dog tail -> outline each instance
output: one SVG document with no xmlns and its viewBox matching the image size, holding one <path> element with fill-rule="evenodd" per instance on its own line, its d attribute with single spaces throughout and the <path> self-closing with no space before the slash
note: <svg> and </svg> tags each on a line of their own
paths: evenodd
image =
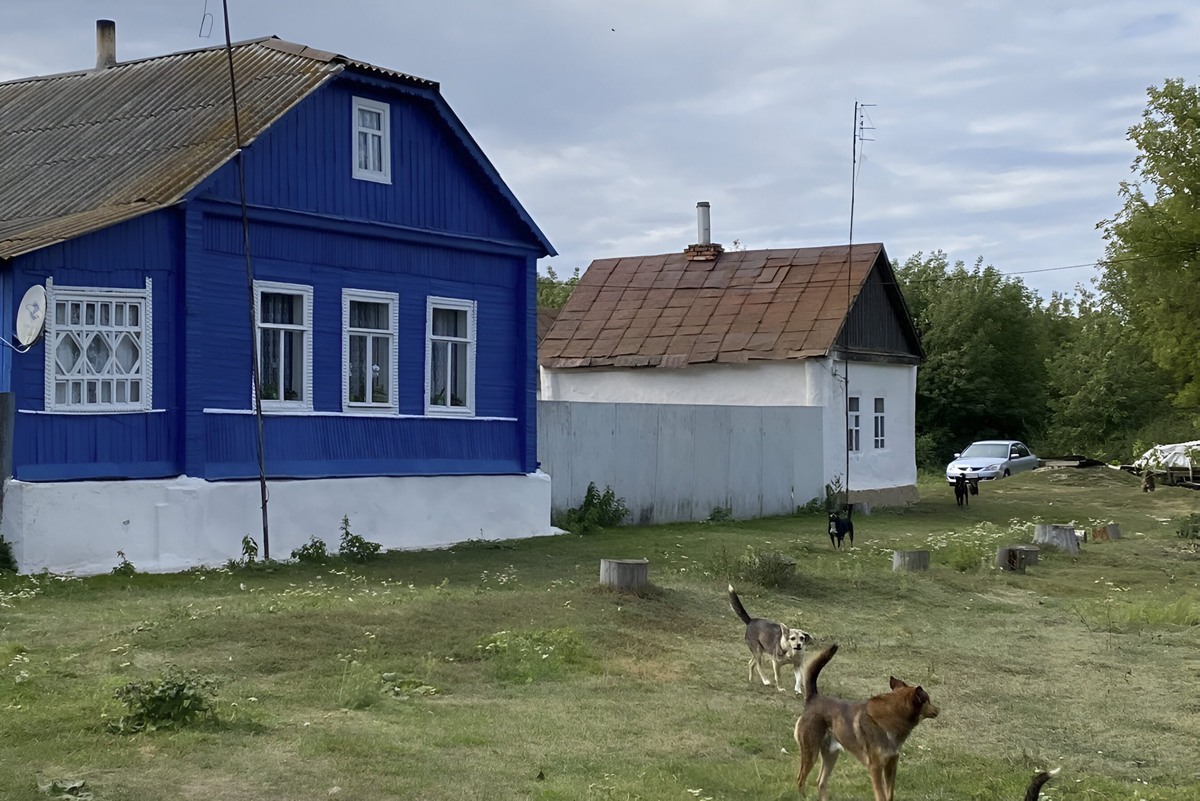
<svg viewBox="0 0 1200 801">
<path fill-rule="evenodd" d="M 806 704 L 818 695 L 817 684 L 817 678 L 820 672 L 838 650 L 838 646 L 835 642 L 818 654 L 804 665 L 804 687 Z"/>
<path fill-rule="evenodd" d="M 1050 771 L 1041 771 L 1035 774 L 1028 787 L 1025 796 L 1025 801 L 1038 801 L 1041 788 L 1054 776 L 1061 770 L 1061 767 Z"/>
<path fill-rule="evenodd" d="M 728 593 L 731 606 L 735 612 L 744 624 L 748 625 L 752 622 L 752 618 L 745 609 L 737 595 L 731 583 L 728 587 Z"/>
</svg>

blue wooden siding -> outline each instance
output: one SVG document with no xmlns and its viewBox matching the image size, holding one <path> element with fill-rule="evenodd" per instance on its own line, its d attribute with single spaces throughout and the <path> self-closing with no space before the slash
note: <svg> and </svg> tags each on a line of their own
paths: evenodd
<svg viewBox="0 0 1200 801">
<path fill-rule="evenodd" d="M 33 284 L 43 284 L 51 277 L 57 286 L 113 287 L 143 289 L 147 276 L 153 280 L 153 406 L 156 412 L 88 415 L 74 414 L 31 414 L 44 410 L 45 337 L 25 354 L 13 354 L 11 376 L 17 411 L 14 429 L 13 475 L 20 480 L 57 480 L 122 477 L 138 478 L 175 476 L 183 471 L 179 436 L 181 419 L 179 354 L 182 319 L 176 308 L 182 228 L 177 211 L 165 211 L 150 214 L 13 260 L 13 289 L 18 299 Z"/>
<path fill-rule="evenodd" d="M 536 314 L 534 306 L 536 259 L 545 252 L 541 241 L 449 124 L 444 104 L 433 93 L 340 77 L 302 102 L 245 150 L 254 278 L 307 285 L 313 288 L 313 415 L 265 415 L 266 470 L 273 477 L 526 473 L 536 469 Z M 259 473 L 251 399 L 250 298 L 244 261 L 236 164 L 228 163 L 192 192 L 177 210 L 152 214 L 13 260 L 11 291 L 15 297 L 51 276 L 58 285 L 142 288 L 147 276 L 153 280 L 154 360 L 154 413 L 112 415 L 17 414 L 13 474 L 26 481 L 188 475 L 215 480 L 253 478 Z M 396 350 L 400 416 L 342 416 L 342 288 L 396 292 L 399 297 L 399 332 Z M 475 414 L 479 419 L 420 418 L 424 411 L 426 301 L 429 295 L 477 301 Z M 351 173 L 351 100 L 354 95 L 391 103 L 392 184 L 353 180 Z M 10 372 L 19 410 L 43 410 L 44 344 L 13 357 Z"/>
<path fill-rule="evenodd" d="M 432 92 L 402 87 L 390 92 L 346 77 L 333 81 L 306 98 L 245 150 L 247 199 L 250 204 L 349 218 L 536 246 L 529 229 L 446 124 Z M 356 96 L 390 104 L 392 184 L 352 179 L 352 99 Z M 200 197 L 238 198 L 235 171 L 223 169 L 194 194 Z"/>
</svg>

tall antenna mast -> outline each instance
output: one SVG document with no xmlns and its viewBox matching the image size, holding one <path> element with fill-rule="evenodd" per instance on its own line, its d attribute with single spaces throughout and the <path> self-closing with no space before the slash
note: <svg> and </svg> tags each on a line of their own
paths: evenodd
<svg viewBox="0 0 1200 801">
<path fill-rule="evenodd" d="M 863 104 L 855 100 L 852 134 L 852 171 L 848 245 L 846 271 L 846 309 L 848 318 L 853 296 L 852 268 L 854 219 L 857 180 L 860 166 L 859 155 L 859 142 L 872 141 L 865 136 L 865 131 L 874 130 L 874 126 L 867 126 L 865 109 L 876 104 Z M 852 447 L 850 424 L 851 420 L 849 370 L 849 354 L 843 349 L 843 373 L 846 439 L 844 483 L 844 508 L 849 509 L 850 487 L 850 458 Z M 849 329 L 843 327 L 843 342 L 848 350 Z M 862 413 L 861 404 L 858 413 Z"/>
</svg>

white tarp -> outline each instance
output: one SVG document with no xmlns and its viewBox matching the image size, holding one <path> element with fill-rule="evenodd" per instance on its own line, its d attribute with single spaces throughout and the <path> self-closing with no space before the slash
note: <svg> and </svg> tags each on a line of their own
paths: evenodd
<svg viewBox="0 0 1200 801">
<path fill-rule="evenodd" d="M 1163 470 L 1189 470 L 1200 467 L 1200 440 L 1187 442 L 1156 446 L 1147 451 L 1133 463 L 1135 467 Z M 1196 460 L 1194 465 L 1189 453 L 1196 455 Z"/>
</svg>

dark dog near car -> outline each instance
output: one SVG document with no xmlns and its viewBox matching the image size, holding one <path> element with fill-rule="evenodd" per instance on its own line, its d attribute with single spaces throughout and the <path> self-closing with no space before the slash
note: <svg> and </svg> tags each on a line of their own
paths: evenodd
<svg viewBox="0 0 1200 801">
<path fill-rule="evenodd" d="M 957 505 L 962 508 L 965 505 L 969 505 L 970 486 L 965 474 L 960 474 L 955 477 L 954 486 L 954 492 Z"/>
<path fill-rule="evenodd" d="M 836 548 L 841 548 L 847 536 L 852 548 L 854 540 L 854 529 L 852 519 L 852 506 L 846 506 L 844 515 L 834 512 L 830 512 L 828 529 L 831 542 Z"/>
</svg>

